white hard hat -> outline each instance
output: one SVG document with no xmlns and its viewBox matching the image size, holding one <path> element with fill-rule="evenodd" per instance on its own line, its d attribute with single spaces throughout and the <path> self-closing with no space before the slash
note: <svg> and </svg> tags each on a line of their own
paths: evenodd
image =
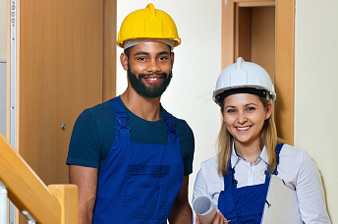
<svg viewBox="0 0 338 224">
<path fill-rule="evenodd" d="M 237 63 L 231 65 L 225 68 L 218 77 L 215 90 L 213 92 L 213 99 L 217 104 L 227 96 L 236 93 L 251 93 L 265 97 L 272 102 L 276 99 L 276 94 L 272 83 L 269 75 L 264 68 L 254 63 L 249 62 L 245 62 L 243 58 L 239 57 L 237 60 Z"/>
</svg>

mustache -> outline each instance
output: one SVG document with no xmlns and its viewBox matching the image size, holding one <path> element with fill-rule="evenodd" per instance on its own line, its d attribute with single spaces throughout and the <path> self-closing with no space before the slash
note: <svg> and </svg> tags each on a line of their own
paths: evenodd
<svg viewBox="0 0 338 224">
<path fill-rule="evenodd" d="M 167 73 L 163 72 L 164 73 L 154 74 L 139 74 L 139 77 L 138 77 L 140 81 L 142 78 L 146 78 L 154 75 L 159 76 L 162 78 L 165 78 L 169 75 Z"/>
</svg>

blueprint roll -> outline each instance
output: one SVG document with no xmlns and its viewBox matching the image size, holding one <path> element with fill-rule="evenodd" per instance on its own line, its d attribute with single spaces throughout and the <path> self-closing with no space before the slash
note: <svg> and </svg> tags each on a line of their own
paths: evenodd
<svg viewBox="0 0 338 224">
<path fill-rule="evenodd" d="M 216 213 L 216 210 L 211 201 L 208 197 L 204 196 L 199 196 L 201 197 L 196 198 L 193 203 L 193 208 L 196 214 L 200 220 L 202 224 L 211 224 L 213 220 Z"/>
</svg>

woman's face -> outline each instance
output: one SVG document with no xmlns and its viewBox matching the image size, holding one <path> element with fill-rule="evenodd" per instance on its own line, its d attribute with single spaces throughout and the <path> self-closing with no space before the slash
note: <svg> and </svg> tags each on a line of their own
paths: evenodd
<svg viewBox="0 0 338 224">
<path fill-rule="evenodd" d="M 237 94 L 229 95 L 224 99 L 223 112 L 223 119 L 225 123 L 227 129 L 232 136 L 233 136 L 236 147 L 238 146 L 249 147 L 247 146 L 261 147 L 261 142 L 260 138 L 265 120 L 271 116 L 272 108 L 271 102 L 266 109 L 258 96 L 253 94 L 245 93 L 239 93 Z"/>
</svg>

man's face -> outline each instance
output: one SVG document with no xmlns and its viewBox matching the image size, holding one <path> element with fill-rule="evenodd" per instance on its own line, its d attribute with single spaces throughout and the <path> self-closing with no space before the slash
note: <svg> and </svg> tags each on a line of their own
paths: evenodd
<svg viewBox="0 0 338 224">
<path fill-rule="evenodd" d="M 128 76 L 129 81 L 133 89 L 139 94 L 144 97 L 151 98 L 160 97 L 165 90 L 169 84 L 172 76 L 172 67 L 174 58 L 174 54 L 170 50 L 169 46 L 161 42 L 142 42 L 130 48 L 130 53 L 127 66 Z"/>
</svg>

